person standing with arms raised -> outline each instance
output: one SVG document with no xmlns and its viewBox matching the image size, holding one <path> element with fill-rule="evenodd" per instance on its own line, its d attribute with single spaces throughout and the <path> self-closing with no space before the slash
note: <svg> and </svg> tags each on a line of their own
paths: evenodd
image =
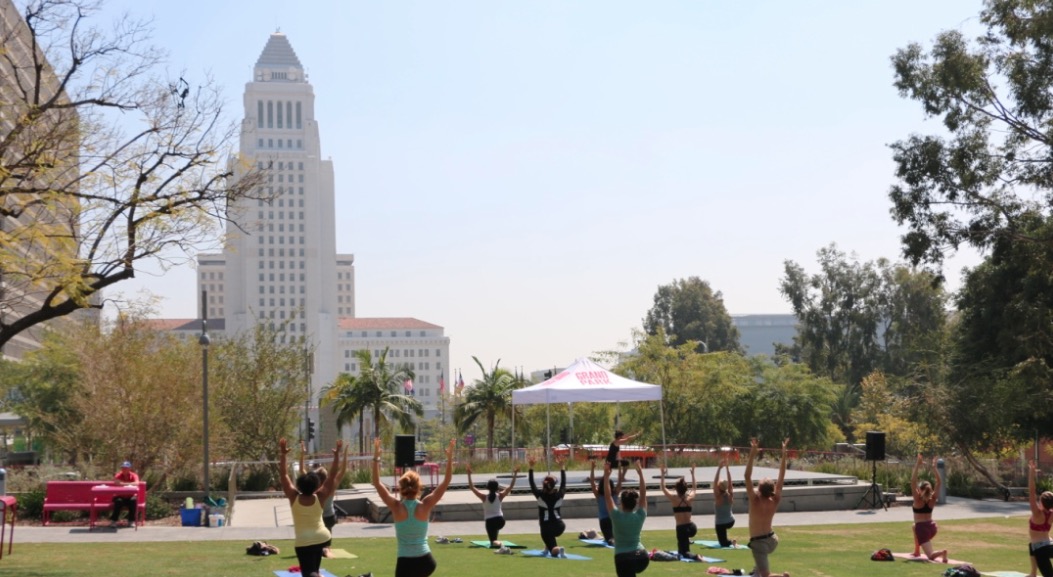
<svg viewBox="0 0 1053 577">
<path fill-rule="evenodd" d="M 372 470 L 372 483 L 382 501 L 388 506 L 395 524 L 397 544 L 397 557 L 395 577 L 428 577 L 436 570 L 437 565 L 430 551 L 427 540 L 430 513 L 445 493 L 451 481 L 453 466 L 453 456 L 456 440 L 451 439 L 446 450 L 446 469 L 444 478 L 432 493 L 418 501 L 422 488 L 421 479 L 415 471 L 407 471 L 398 479 L 398 490 L 401 500 L 395 498 L 380 479 L 380 465 L 382 452 L 381 441 L 378 437 L 374 442 L 374 456 Z"/>
<path fill-rule="evenodd" d="M 636 460 L 635 467 L 639 480 L 639 492 L 628 489 L 620 492 L 618 504 L 616 506 L 610 490 L 604 493 L 604 498 L 612 519 L 615 545 L 614 560 L 617 577 L 633 577 L 647 569 L 650 560 L 647 552 L 640 539 L 642 528 L 647 516 L 646 485 L 640 463 Z M 609 487 L 612 466 L 610 462 L 605 462 L 603 484 Z"/>
<path fill-rule="evenodd" d="M 787 461 L 786 454 L 789 438 L 783 440 L 780 458 L 780 467 L 777 481 L 773 483 L 770 478 L 762 479 L 755 490 L 752 480 L 753 466 L 759 451 L 758 439 L 754 438 L 751 442 L 751 449 L 744 475 L 749 504 L 749 528 L 750 536 L 749 545 L 755 561 L 755 573 L 761 577 L 769 577 L 772 573 L 770 567 L 769 557 L 776 549 L 779 543 L 778 537 L 773 530 L 773 519 L 780 503 Z M 782 577 L 789 577 L 789 573 L 784 572 Z"/>
</svg>

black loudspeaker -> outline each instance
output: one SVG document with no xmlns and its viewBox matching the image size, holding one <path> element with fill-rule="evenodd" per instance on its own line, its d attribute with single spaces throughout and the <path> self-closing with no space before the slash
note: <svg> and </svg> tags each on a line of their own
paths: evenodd
<svg viewBox="0 0 1053 577">
<path fill-rule="evenodd" d="M 885 450 L 885 432 L 869 431 L 866 434 L 866 453 L 865 460 L 870 461 L 883 461 L 886 459 Z"/>
<path fill-rule="evenodd" d="M 405 468 L 415 466 L 415 439 L 414 435 L 396 435 L 395 440 L 395 466 Z"/>
</svg>

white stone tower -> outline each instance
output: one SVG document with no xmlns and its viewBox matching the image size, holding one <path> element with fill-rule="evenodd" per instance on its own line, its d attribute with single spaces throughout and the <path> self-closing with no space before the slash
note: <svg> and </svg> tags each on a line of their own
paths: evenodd
<svg viewBox="0 0 1053 577">
<path fill-rule="evenodd" d="M 287 339 L 306 339 L 313 347 L 310 412 L 319 429 L 318 447 L 332 447 L 336 437 L 333 418 L 324 415 L 320 422 L 317 408 L 320 390 L 337 376 L 338 260 L 346 270 L 353 261 L 352 255 L 336 255 L 333 161 L 322 159 L 318 124 L 315 117 L 314 91 L 294 50 L 284 33 L 273 33 L 255 64 L 252 81 L 246 84 L 244 96 L 245 115 L 241 125 L 240 158 L 268 170 L 264 185 L 274 196 L 272 201 L 246 200 L 228 208 L 233 221 L 240 226 L 228 225 L 223 257 L 226 272 L 221 298 L 226 333 L 233 334 L 250 329 L 258 322 L 287 323 Z"/>
</svg>

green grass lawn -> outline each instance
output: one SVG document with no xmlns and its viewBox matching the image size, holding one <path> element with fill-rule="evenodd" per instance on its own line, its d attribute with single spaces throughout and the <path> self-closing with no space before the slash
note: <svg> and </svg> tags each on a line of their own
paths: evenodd
<svg viewBox="0 0 1053 577">
<path fill-rule="evenodd" d="M 0 575 L 27 577 L 95 577 L 109 575 L 152 576 L 241 577 L 273 575 L 271 571 L 297 565 L 291 540 L 271 542 L 282 549 L 280 556 L 252 557 L 245 554 L 246 543 L 226 541 L 193 542 L 98 544 L 15 544 L 14 552 L 0 560 Z M 829 525 L 777 528 L 782 543 L 772 558 L 772 570 L 789 572 L 794 576 L 851 577 L 855 576 L 938 577 L 946 566 L 903 561 L 875 562 L 868 559 L 873 550 L 886 547 L 896 552 L 909 552 L 912 547 L 910 523 L 877 523 L 866 525 Z M 610 576 L 614 574 L 612 550 L 585 547 L 570 535 L 560 540 L 570 552 L 592 557 L 593 561 L 572 561 L 495 555 L 487 550 L 469 547 L 468 540 L 485 536 L 458 535 L 466 540 L 464 544 L 431 545 L 439 566 L 436 575 L 479 577 L 532 577 L 561 573 L 575 577 Z M 952 557 L 970 562 L 982 571 L 1014 570 L 1028 572 L 1026 517 L 969 520 L 939 521 L 940 532 L 934 542 L 949 549 Z M 395 543 L 393 538 L 371 539 L 337 539 L 333 545 L 358 555 L 358 559 L 331 559 L 323 561 L 323 567 L 339 577 L 372 572 L 378 577 L 394 575 Z M 652 562 L 644 576 L 706 574 L 707 563 Z M 749 550 L 706 550 L 695 546 L 692 550 L 727 559 L 722 567 L 751 569 L 753 563 Z M 644 545 L 675 550 L 675 533 L 671 530 L 644 533 Z M 531 548 L 540 548 L 540 537 L 519 534 L 508 538 Z M 698 538 L 713 539 L 712 533 L 703 528 Z M 735 529 L 732 536 L 743 536 L 743 530 Z"/>
</svg>

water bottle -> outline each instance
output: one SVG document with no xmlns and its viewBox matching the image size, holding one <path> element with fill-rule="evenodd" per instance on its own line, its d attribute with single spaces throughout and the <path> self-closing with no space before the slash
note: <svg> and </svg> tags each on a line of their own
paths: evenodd
<svg viewBox="0 0 1053 577">
<path fill-rule="evenodd" d="M 187 497 L 185 501 L 185 506 L 184 504 L 185 509 L 189 510 L 194 508 L 194 504 L 193 499 L 192 497 Z"/>
</svg>

